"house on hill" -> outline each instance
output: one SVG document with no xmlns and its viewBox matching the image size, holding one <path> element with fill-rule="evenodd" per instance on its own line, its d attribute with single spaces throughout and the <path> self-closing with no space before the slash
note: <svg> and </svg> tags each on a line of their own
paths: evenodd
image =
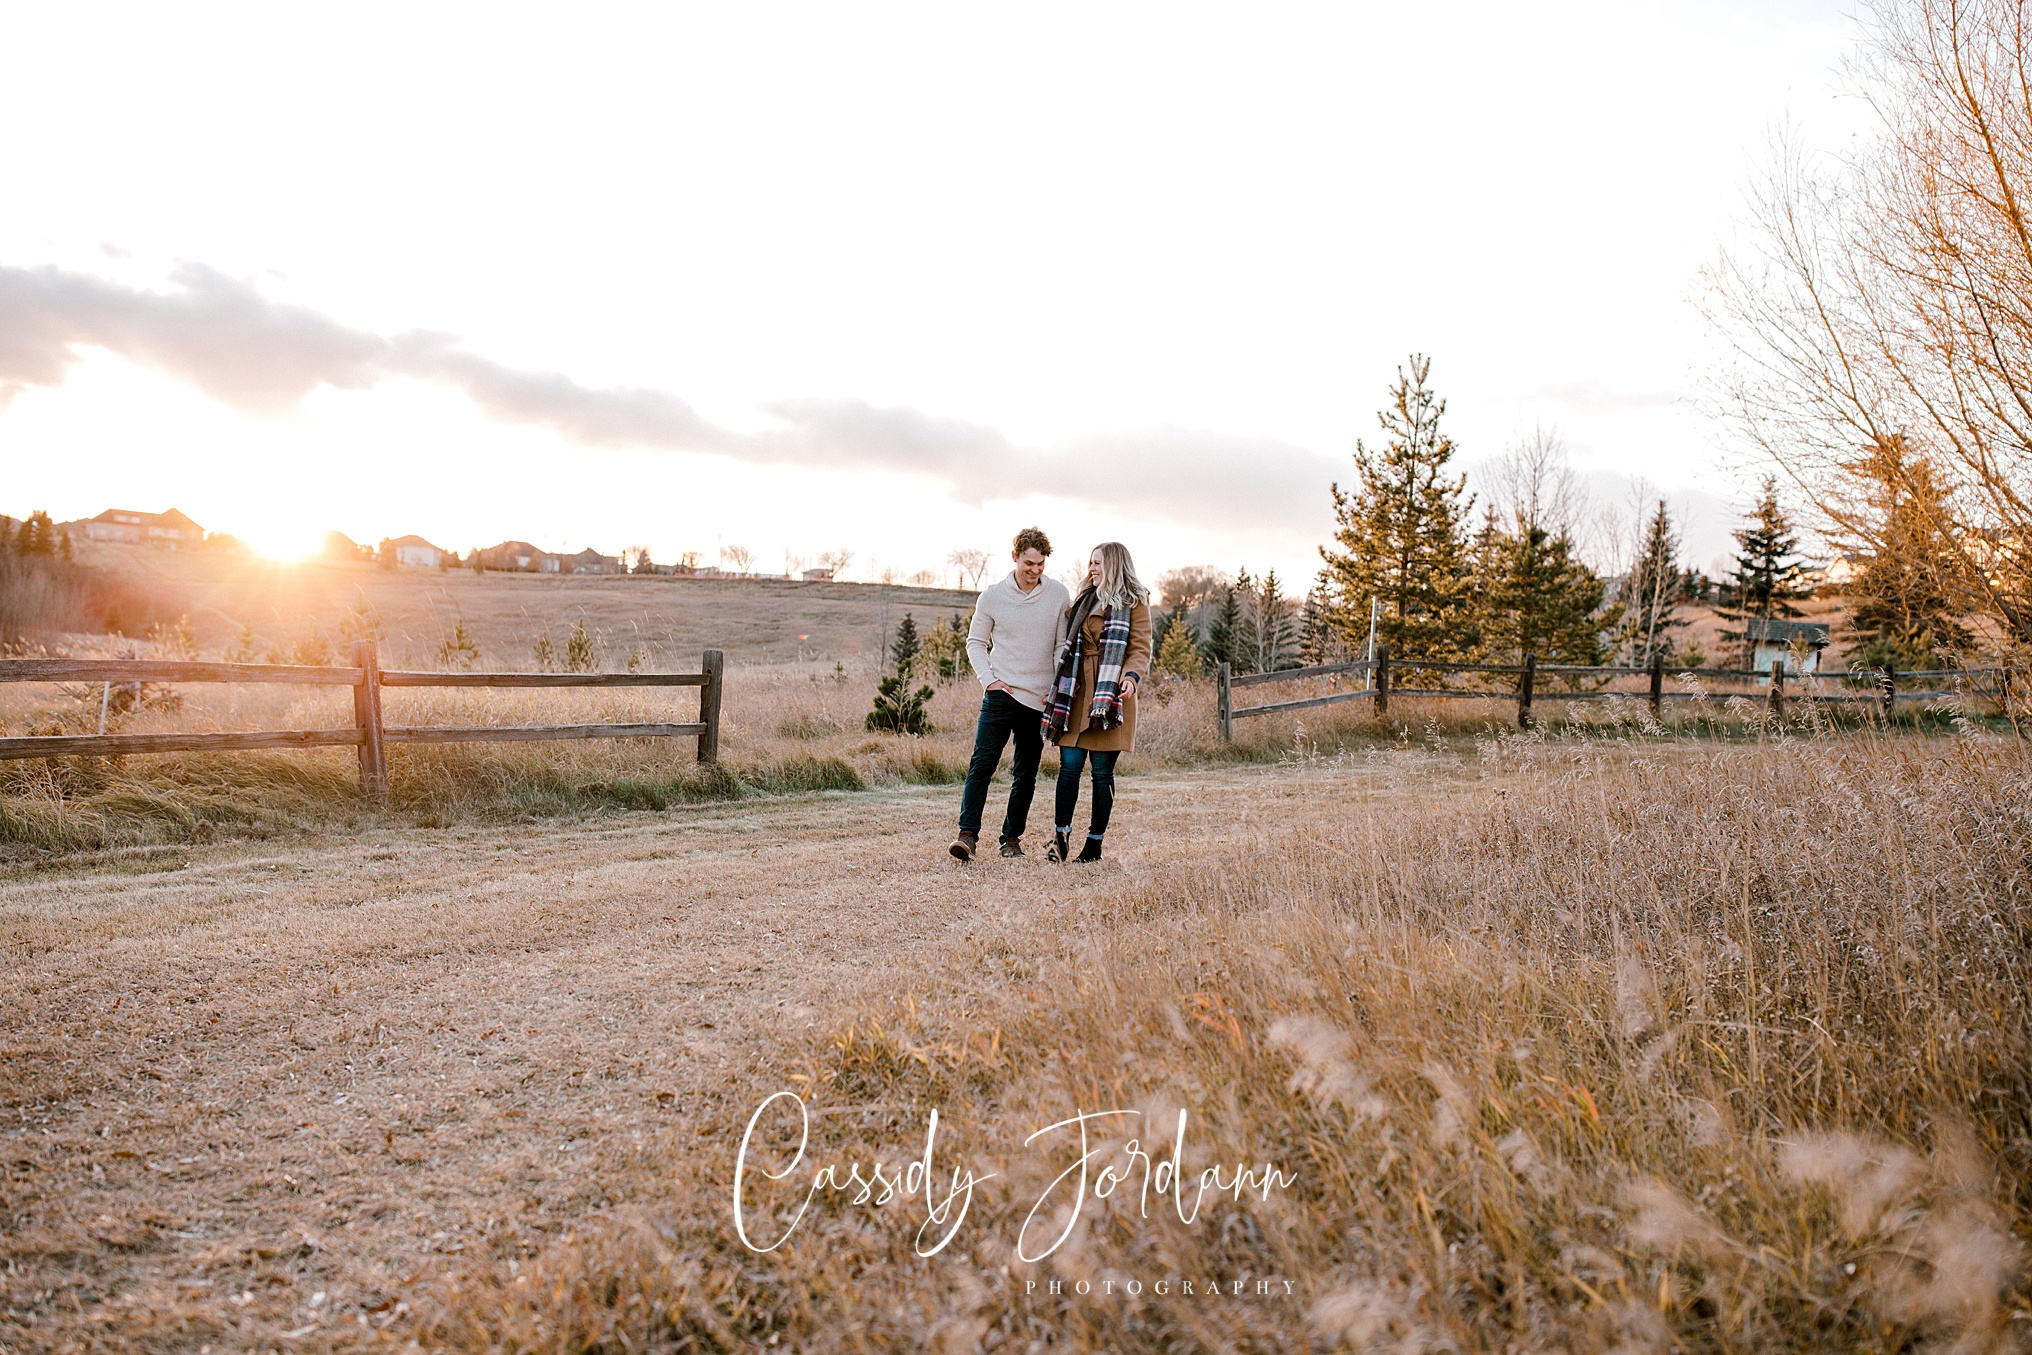
<svg viewBox="0 0 2032 1355">
<path fill-rule="evenodd" d="M 372 550 L 359 544 L 343 533 L 334 530 L 324 532 L 321 553 L 327 559 L 354 561 L 372 557 Z"/>
<path fill-rule="evenodd" d="M 161 513 L 109 509 L 94 517 L 60 525 L 61 529 L 86 540 L 149 545 L 169 549 L 188 549 L 201 544 L 205 535 L 204 529 L 186 515 L 173 508 Z"/>
<path fill-rule="evenodd" d="M 392 551 L 396 565 L 404 567 L 438 568 L 447 552 L 419 536 L 407 534 L 403 537 L 383 540 L 380 548 L 384 554 Z"/>
<path fill-rule="evenodd" d="M 619 557 L 602 555 L 591 547 L 574 555 L 562 557 L 563 572 L 574 574 L 615 574 L 623 572 Z"/>
<path fill-rule="evenodd" d="M 556 558 L 527 541 L 509 540 L 481 550 L 480 555 L 487 570 L 503 572 L 557 572 L 554 565 L 547 569 L 544 562 Z"/>
<path fill-rule="evenodd" d="M 1821 652 L 1827 647 L 1830 637 L 1830 624 L 1754 617 L 1746 620 L 1746 636 L 1753 649 L 1751 666 L 1754 671 L 1768 676 L 1772 663 L 1783 663 L 1786 674 L 1818 673 Z"/>
<path fill-rule="evenodd" d="M 836 571 L 829 567 L 815 567 L 803 570 L 801 576 L 804 581 L 813 582 L 832 582 Z"/>
</svg>

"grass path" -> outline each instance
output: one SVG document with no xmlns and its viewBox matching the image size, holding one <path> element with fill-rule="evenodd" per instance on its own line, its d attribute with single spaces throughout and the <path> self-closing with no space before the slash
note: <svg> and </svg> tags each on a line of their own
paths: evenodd
<svg viewBox="0 0 2032 1355">
<path fill-rule="evenodd" d="M 1048 784 L 1033 815 L 1033 858 L 961 865 L 946 858 L 956 787 L 766 800 L 568 823 L 373 832 L 342 841 L 193 848 L 1 879 L 0 1120 L 0 1348 L 319 1346 L 390 1323 L 419 1283 L 469 1252 L 527 1253 L 615 1199 L 608 1191 L 635 1153 L 684 1161 L 684 1143 L 721 1130 L 783 1036 L 841 1013 L 973 940 L 1019 937 L 1097 902 L 1180 840 L 1204 845 L 1322 816 L 1409 775 L 1386 760 L 1363 767 L 1259 768 L 1125 778 L 1106 860 L 1099 868 L 1051 866 L 1040 857 Z"/>
</svg>

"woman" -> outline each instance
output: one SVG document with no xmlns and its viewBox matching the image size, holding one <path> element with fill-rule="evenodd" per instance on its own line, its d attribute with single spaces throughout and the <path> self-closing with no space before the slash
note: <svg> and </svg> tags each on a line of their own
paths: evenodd
<svg viewBox="0 0 2032 1355">
<path fill-rule="evenodd" d="M 1049 703 L 1044 715 L 1044 733 L 1059 749 L 1060 769 L 1056 793 L 1055 836 L 1047 860 L 1067 861 L 1082 768 L 1092 763 L 1093 800 L 1088 833 L 1076 861 L 1099 861 L 1113 802 L 1115 765 L 1120 755 L 1133 747 L 1136 713 L 1136 690 L 1150 663 L 1152 630 L 1147 591 L 1138 579 L 1127 549 L 1118 542 L 1098 545 L 1090 555 L 1087 584 L 1073 601 Z"/>
</svg>

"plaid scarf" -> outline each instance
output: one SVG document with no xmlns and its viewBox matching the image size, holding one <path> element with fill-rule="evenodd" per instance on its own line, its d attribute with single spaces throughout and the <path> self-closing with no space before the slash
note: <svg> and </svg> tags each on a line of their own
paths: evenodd
<svg viewBox="0 0 2032 1355">
<path fill-rule="evenodd" d="M 1104 608 L 1099 646 L 1096 681 L 1087 709 L 1088 727 L 1104 731 L 1120 726 L 1124 718 L 1120 682 L 1129 642 L 1131 608 Z M 1067 731 L 1086 646 L 1085 623 L 1097 601 L 1089 594 L 1084 594 L 1074 605 L 1067 646 L 1061 660 L 1043 722 L 1045 736 L 1055 740 Z"/>
</svg>

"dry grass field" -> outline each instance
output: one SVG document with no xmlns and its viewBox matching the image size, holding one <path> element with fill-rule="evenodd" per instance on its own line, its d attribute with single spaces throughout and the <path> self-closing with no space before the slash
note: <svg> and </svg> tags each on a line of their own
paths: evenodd
<svg viewBox="0 0 2032 1355">
<path fill-rule="evenodd" d="M 333 832 L 61 857 L 0 884 L 6 1085 L 0 1346 L 23 1349 L 966 1350 L 2019 1350 L 2032 1320 L 2022 1266 L 2032 1204 L 2027 1022 L 2032 795 L 2021 745 L 1971 723 L 1948 735 L 1767 729 L 1761 744 L 1581 730 L 1374 740 L 1360 749 L 1127 777 L 1107 860 L 1093 868 L 943 858 L 955 790 L 917 784 L 433 829 L 391 817 Z M 811 1142 L 781 1183 L 751 1176 L 746 1219 L 758 1243 L 788 1226 L 818 1164 L 909 1160 L 938 1109 L 937 1180 L 963 1166 L 983 1178 L 949 1248 L 914 1256 L 925 1199 L 863 1203 L 823 1190 L 779 1251 L 750 1253 L 734 1234 L 730 1184 L 748 1116 L 783 1089 L 810 1103 Z M 1079 1112 L 1142 1111 L 1094 1123 L 1092 1169 L 1168 1156 L 1178 1110 L 1188 1111 L 1186 1201 L 1214 1164 L 1277 1165 L 1289 1188 L 1208 1199 L 1190 1226 L 1163 1199 L 1056 1187 L 1027 1237 L 1066 1236 L 1045 1260 L 1018 1255 L 1026 1214 L 1076 1156 L 1065 1132 L 1026 1148 L 1025 1135 Z M 753 1167 L 788 1167 L 797 1137 L 782 1100 L 760 1126 Z"/>
<path fill-rule="evenodd" d="M 1518 733 L 1509 700 L 1443 702 L 1401 691 L 1379 721 L 1366 701 L 1246 722 L 1222 745 L 1207 683 L 1151 685 L 1104 862 L 1095 868 L 945 857 L 979 689 L 964 679 L 934 692 L 928 737 L 868 733 L 878 635 L 907 604 L 803 586 L 416 575 L 330 568 L 269 579 L 180 561 L 220 590 L 194 643 L 214 657 L 275 588 L 278 635 L 334 634 L 364 605 L 402 663 L 463 616 L 487 666 L 529 668 L 528 638 L 586 619 L 612 669 L 632 646 L 651 667 L 690 667 L 708 643 L 730 651 L 721 764 L 701 769 L 684 741 L 398 747 L 386 804 L 359 795 L 350 752 L 19 762 L 0 766 L 0 1261 L 0 1350 L 482 1350 L 2009 1350 L 2032 1344 L 2024 1266 L 2032 1159 L 2028 1090 L 2028 763 L 2011 725 L 1968 702 L 1902 714 L 1896 727 L 1795 699 L 1785 720 L 1719 691 L 1653 720 L 1638 699 L 1544 708 L 1542 729 Z M 478 724 L 691 718 L 692 692 L 393 690 L 390 722 Z M 344 690 L 184 685 L 113 715 L 123 731 L 347 724 Z M 936 1172 L 979 1176 L 950 1246 L 918 1256 L 928 1201 L 811 1189 L 817 1167 L 916 1158 L 937 1110 Z M 94 693 L 24 685 L 0 693 L 5 732 L 71 733 L 95 724 Z M 810 1108 L 805 1153 L 786 1098 L 756 1121 L 744 1218 L 758 1253 L 735 1232 L 731 1185 L 751 1114 L 786 1090 Z M 1073 1129 L 1028 1134 L 1091 1113 L 1088 1185 L 1075 1212 Z M 1137 1175 L 1177 1155 L 1187 1169 L 1169 1202 Z M 1049 759 L 1030 844 L 1048 823 Z"/>
<path fill-rule="evenodd" d="M 906 611 L 921 625 L 972 608 L 973 592 L 855 583 L 815 583 L 658 576 L 565 576 L 378 568 L 370 563 L 316 559 L 294 562 L 214 552 L 170 552 L 98 545 L 79 555 L 83 563 L 116 571 L 169 616 L 188 615 L 198 647 L 209 656 L 225 651 L 251 629 L 258 654 L 318 635 L 339 646 L 351 621 L 363 613 L 380 622 L 386 666 L 430 667 L 437 647 L 463 618 L 480 651 L 479 666 L 511 670 L 531 669 L 534 641 L 547 633 L 560 651 L 574 625 L 582 621 L 597 643 L 605 667 L 619 668 L 634 651 L 658 665 L 694 664 L 703 648 L 720 647 L 736 663 L 770 663 L 812 659 L 859 668 L 874 661 Z"/>
</svg>

